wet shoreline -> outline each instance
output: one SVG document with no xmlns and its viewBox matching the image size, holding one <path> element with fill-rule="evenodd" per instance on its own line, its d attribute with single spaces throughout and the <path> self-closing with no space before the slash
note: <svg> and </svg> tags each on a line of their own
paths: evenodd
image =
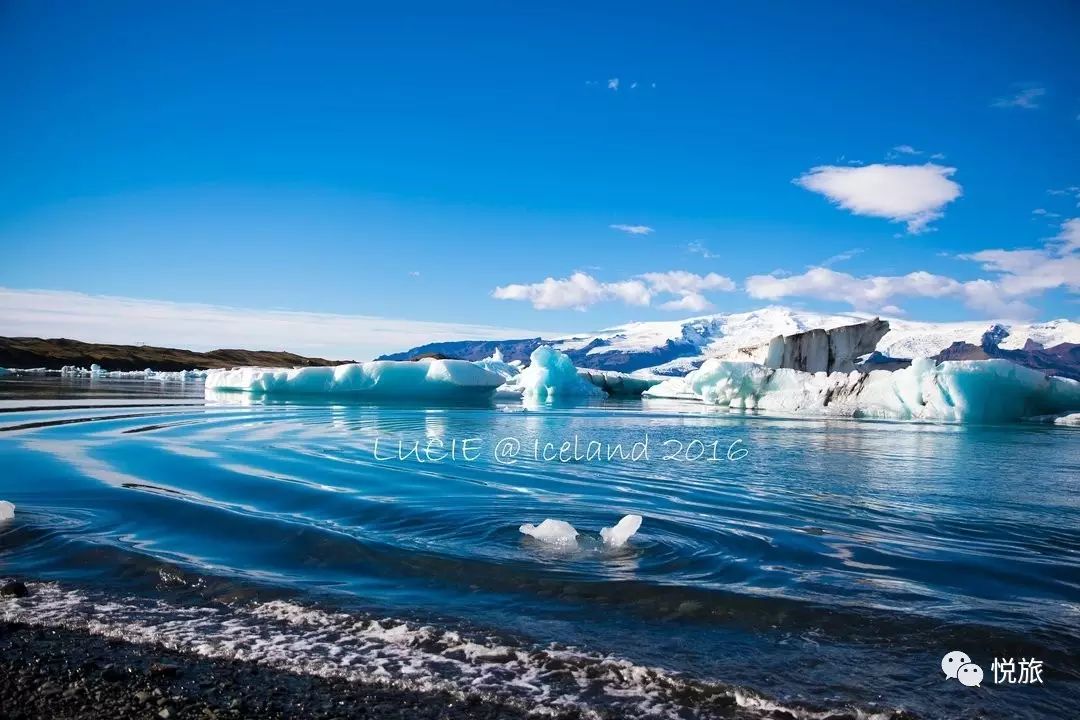
<svg viewBox="0 0 1080 720">
<path fill-rule="evenodd" d="M 474 695 L 461 698 L 442 692 L 423 692 L 361 684 L 337 679 L 295 674 L 239 660 L 208 659 L 155 645 L 143 645 L 101 637 L 79 630 L 0 621 L 0 707 L 8 720 L 37 720 L 41 718 L 93 720 L 97 718 L 115 720 L 157 718 L 161 720 L 200 719 L 348 718 L 413 719 L 505 718 L 509 720 L 527 717 L 521 710 Z M 562 718 L 579 717 L 573 713 L 555 716 Z"/>
</svg>

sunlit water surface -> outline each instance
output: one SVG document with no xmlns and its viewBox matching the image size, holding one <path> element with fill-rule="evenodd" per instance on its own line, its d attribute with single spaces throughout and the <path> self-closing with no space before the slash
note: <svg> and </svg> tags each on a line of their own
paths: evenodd
<svg viewBox="0 0 1080 720">
<path fill-rule="evenodd" d="M 0 497 L 17 505 L 16 519 L 0 524 L 0 575 L 39 579 L 34 599 L 0 601 L 5 618 L 70 626 L 225 657 L 241 657 L 306 672 L 488 694 L 529 707 L 571 707 L 614 716 L 766 716 L 778 706 L 807 718 L 905 711 L 924 717 L 1076 717 L 1080 709 L 1080 431 L 1044 426 L 969 426 L 754 417 L 684 403 L 632 401 L 534 409 L 512 404 L 434 407 L 294 400 L 275 403 L 232 394 L 205 399 L 199 383 L 8 378 L 0 381 Z M 517 531 L 520 524 L 551 518 L 569 521 L 583 534 L 576 548 L 547 547 Z M 993 684 L 993 658 L 1037 658 L 1044 664 L 1042 685 Z M 980 689 L 945 680 L 938 666 L 942 655 L 958 648 L 982 666 L 987 677 Z M 643 527 L 625 548 L 606 548 L 596 534 L 627 512 L 644 516 Z M 577 437 L 582 460 L 557 456 L 560 445 Z"/>
</svg>

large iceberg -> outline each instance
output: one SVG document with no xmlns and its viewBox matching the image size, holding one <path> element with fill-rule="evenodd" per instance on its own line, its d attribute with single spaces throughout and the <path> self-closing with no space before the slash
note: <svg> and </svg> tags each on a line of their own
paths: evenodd
<svg viewBox="0 0 1080 720">
<path fill-rule="evenodd" d="M 644 392 L 646 397 L 693 399 L 729 408 L 785 413 L 800 413 L 854 417 L 982 422 L 1010 422 L 1031 416 L 1065 412 L 1080 408 L 1080 382 L 1056 377 L 1003 360 L 949 361 L 937 363 L 929 359 L 918 359 L 903 370 L 842 373 L 809 373 L 788 369 L 771 369 L 758 364 L 712 359 L 683 378 L 672 378 Z"/>
<path fill-rule="evenodd" d="M 340 394 L 371 398 L 422 399 L 480 398 L 490 396 L 506 379 L 469 361 L 426 359 L 417 361 L 376 361 L 327 367 L 281 368 L 242 368 L 208 371 L 206 378 L 206 391 L 232 391 L 262 394 Z"/>
</svg>

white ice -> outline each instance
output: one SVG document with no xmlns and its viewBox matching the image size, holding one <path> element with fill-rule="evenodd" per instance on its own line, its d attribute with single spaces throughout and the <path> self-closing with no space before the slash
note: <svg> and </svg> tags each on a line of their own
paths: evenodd
<svg viewBox="0 0 1080 720">
<path fill-rule="evenodd" d="M 230 370 L 209 370 L 206 379 L 206 391 L 234 391 L 261 394 L 347 394 L 368 397 L 410 399 L 481 397 L 488 396 L 505 381 L 502 376 L 484 369 L 471 362 L 460 360 L 426 360 L 415 361 L 376 361 L 328 367 L 284 368 L 238 368 Z"/>
<path fill-rule="evenodd" d="M 542 346 L 531 352 L 530 365 L 517 376 L 515 383 L 526 400 L 545 402 L 563 398 L 604 397 L 604 391 L 579 375 L 577 370 L 568 356 L 548 346 Z"/>
<path fill-rule="evenodd" d="M 520 366 L 505 362 L 502 353 L 497 347 L 491 357 L 474 362 L 474 364 L 484 369 L 497 374 L 507 380 L 511 379 L 520 374 L 521 370 Z"/>
<path fill-rule="evenodd" d="M 73 366 L 65 366 L 60 369 L 38 368 L 21 369 L 11 368 L 0 368 L 0 374 L 29 375 L 58 375 L 66 377 L 147 380 L 151 380 L 163 382 L 177 382 L 196 381 L 204 378 L 208 371 L 195 369 L 180 371 L 157 371 L 150 369 L 135 371 L 109 371 L 94 363 L 90 368 L 84 368 Z"/>
<path fill-rule="evenodd" d="M 524 534 L 546 543 L 558 545 L 576 545 L 576 539 L 579 533 L 573 526 L 566 522 L 548 518 L 538 525 L 526 523 L 520 526 L 519 531 Z"/>
<path fill-rule="evenodd" d="M 10 520 L 14 517 L 15 507 L 11 502 L 5 501 L 0 501 L 0 521 Z"/>
<path fill-rule="evenodd" d="M 605 544 L 611 547 L 622 547 L 638 530 L 642 523 L 642 516 L 630 514 L 623 517 L 614 527 L 601 529 L 600 534 Z"/>
<path fill-rule="evenodd" d="M 694 399 L 728 408 L 840 416 L 978 422 L 1008 422 L 1038 415 L 1068 412 L 1080 408 L 1080 382 L 1052 376 L 999 359 L 934 363 L 931 359 L 918 359 L 908 368 L 892 372 L 813 374 L 787 369 L 771 369 L 752 363 L 710 360 L 684 378 L 672 378 L 644 392 L 646 397 Z"/>
</svg>

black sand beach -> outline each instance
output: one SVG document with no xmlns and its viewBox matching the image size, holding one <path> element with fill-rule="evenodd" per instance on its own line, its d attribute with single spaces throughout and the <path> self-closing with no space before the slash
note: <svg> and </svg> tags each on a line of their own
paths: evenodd
<svg viewBox="0 0 1080 720">
<path fill-rule="evenodd" d="M 522 711 L 473 696 L 460 699 L 445 693 L 421 693 L 288 673 L 244 662 L 209 660 L 163 648 L 112 640 L 69 629 L 37 627 L 0 622 L 0 716 L 8 720 L 75 719 L 124 720 L 128 718 L 171 720 L 189 719 L 358 718 L 403 719 L 524 718 Z"/>
</svg>

